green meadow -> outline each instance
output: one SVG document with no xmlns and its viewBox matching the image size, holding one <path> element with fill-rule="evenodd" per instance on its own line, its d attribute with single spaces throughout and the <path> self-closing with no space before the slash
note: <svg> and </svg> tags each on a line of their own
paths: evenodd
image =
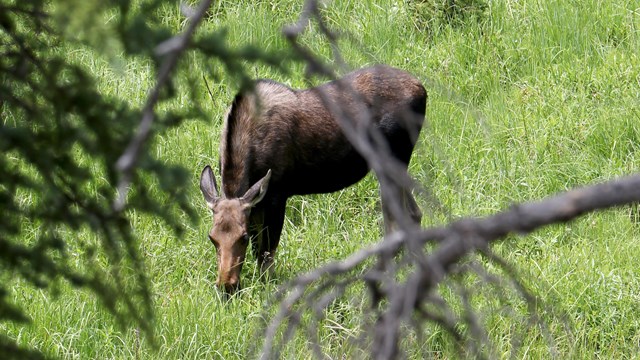
<svg viewBox="0 0 640 360">
<path fill-rule="evenodd" d="M 637 172 L 640 166 L 640 0 L 614 1 L 487 1 L 485 10 L 471 9 L 452 20 L 440 15 L 433 2 L 404 0 L 358 1 L 328 1 L 322 10 L 328 25 L 345 33 L 339 42 L 341 55 L 352 69 L 381 62 L 404 69 L 422 79 L 429 93 L 426 122 L 410 166 L 410 172 L 436 199 L 419 198 L 425 227 L 440 225 L 462 217 L 487 216 L 518 202 L 536 200 L 569 189 Z M 194 223 L 184 216 L 185 235 L 181 238 L 161 222 L 145 214 L 132 214 L 132 222 L 151 288 L 155 312 L 153 342 L 134 328 L 121 329 L 92 293 L 60 282 L 55 292 L 33 288 L 17 280 L 11 295 L 33 320 L 27 325 L 0 324 L 0 330 L 23 345 L 63 359 L 240 359 L 261 346 L 261 330 L 268 319 L 267 305 L 281 283 L 329 262 L 342 259 L 382 238 L 382 220 L 376 179 L 371 174 L 355 186 L 336 193 L 293 198 L 289 203 L 273 279 L 261 281 L 254 259 L 250 255 L 242 271 L 243 291 L 228 303 L 216 290 L 216 253 L 206 235 L 212 222 L 198 187 L 200 171 L 207 163 L 217 168 L 219 137 L 225 110 L 240 86 L 234 77 L 209 77 L 195 100 L 187 90 L 180 94 L 173 105 L 201 102 L 210 117 L 207 121 L 188 121 L 154 137 L 150 150 L 168 163 L 181 165 L 192 172 L 189 193 L 200 218 Z M 544 332 L 536 325 L 518 337 L 519 347 L 512 355 L 515 329 L 528 325 L 516 322 L 518 315 L 502 318 L 491 295 L 478 297 L 474 303 L 501 358 L 546 359 L 553 355 L 569 359 L 640 359 L 640 216 L 633 205 L 591 214 L 569 223 L 547 227 L 526 236 L 511 235 L 492 248 L 516 268 L 526 287 L 540 299 Z M 288 49 L 280 29 L 296 21 L 303 2 L 287 0 L 216 1 L 201 27 L 211 30 L 228 28 L 227 41 L 237 48 L 246 44 L 273 51 Z M 141 61 L 80 47 L 60 50 L 97 76 L 101 92 L 143 105 L 148 90 L 155 84 L 151 65 Z M 343 340 L 361 331 L 358 307 L 348 305 L 341 320 L 324 323 L 323 349 L 333 358 L 368 357 Z M 457 359 L 453 340 L 436 327 L 429 327 L 423 343 L 407 341 L 407 355 L 411 358 Z M 289 62 L 288 74 L 263 64 L 246 63 L 252 77 L 273 79 L 299 89 L 322 81 L 305 79 L 303 63 Z M 331 47 L 316 27 L 310 27 L 300 40 L 325 61 L 332 62 Z M 188 54 L 182 59 L 193 76 L 202 77 L 210 66 L 225 74 L 221 63 Z M 285 350 L 284 359 L 305 359 L 314 355 L 303 333 L 299 333 Z M 185 25 L 177 4 L 163 8 L 162 18 L 178 33 Z M 92 238 L 92 233 L 80 231 L 67 236 Z M 513 306 L 526 319 L 527 306 Z M 155 182 L 149 178 L 152 197 Z"/>
</svg>

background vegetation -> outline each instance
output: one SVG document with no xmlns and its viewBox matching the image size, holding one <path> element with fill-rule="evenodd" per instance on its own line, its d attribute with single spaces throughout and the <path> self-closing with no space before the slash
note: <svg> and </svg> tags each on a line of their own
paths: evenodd
<svg viewBox="0 0 640 360">
<path fill-rule="evenodd" d="M 323 11 L 331 27 L 350 33 L 340 41 L 343 56 L 354 68 L 380 62 L 406 69 L 422 78 L 430 94 L 427 121 L 409 171 L 436 196 L 437 202 L 423 200 L 424 226 L 441 224 L 460 217 L 491 214 L 515 202 L 536 199 L 576 186 L 637 172 L 640 159 L 640 2 L 632 1 L 456 2 L 465 5 L 453 10 L 440 2 L 379 0 L 329 2 Z M 127 214 L 137 251 L 143 262 L 155 316 L 151 324 L 157 349 L 136 327 L 122 328 L 93 293 L 60 281 L 39 287 L 2 269 L 2 286 L 10 303 L 21 306 L 30 323 L 0 322 L 0 331 L 23 347 L 36 349 L 50 356 L 65 358 L 243 358 L 259 341 L 266 305 L 279 283 L 333 259 L 340 259 L 381 237 L 381 221 L 376 180 L 371 176 L 352 188 L 333 194 L 292 199 L 276 263 L 276 278 L 266 284 L 258 280 L 255 263 L 251 257 L 243 270 L 244 290 L 234 301 L 225 302 L 215 289 L 215 251 L 204 235 L 211 223 L 197 186 L 199 173 L 205 164 L 217 164 L 217 150 L 223 112 L 243 81 L 224 63 L 195 52 L 185 55 L 173 96 L 160 106 L 159 114 L 198 106 L 207 120 L 177 123 L 154 138 L 148 154 L 160 164 L 176 164 L 188 170 L 184 200 L 198 212 L 193 223 L 184 212 L 175 211 L 170 219 L 185 231 L 182 237 L 156 216 L 134 208 Z M 528 310 L 510 317 L 498 316 L 501 305 L 489 289 L 478 288 L 477 305 L 502 356 L 507 356 L 515 342 L 520 342 L 518 358 L 548 358 L 550 353 L 565 358 L 635 358 L 640 347 L 640 277 L 638 265 L 640 246 L 637 210 L 631 207 L 589 215 L 566 226 L 552 226 L 526 237 L 513 237 L 493 249 L 517 267 L 526 284 L 552 310 L 541 314 L 547 325 L 545 332 L 533 326 L 523 338 L 514 338 L 515 330 L 529 324 L 515 321 Z M 93 29 L 78 41 L 53 43 L 50 50 L 96 77 L 96 93 L 134 109 L 141 107 L 154 83 L 154 61 L 110 44 L 108 30 Z M 280 31 L 282 26 L 294 22 L 303 5 L 297 1 L 216 1 L 199 31 L 220 36 L 198 45 L 211 50 L 224 43 L 237 50 L 248 44 L 273 54 L 288 49 Z M 336 357 L 361 355 L 344 339 L 360 331 L 356 301 L 343 303 L 322 325 L 326 351 Z M 283 72 L 270 64 L 244 62 L 250 76 L 275 79 L 296 88 L 310 86 L 301 63 L 282 61 Z M 86 244 L 98 241 L 90 230 L 82 228 L 57 232 L 68 245 L 64 257 L 67 264 L 86 269 Z M 437 328 L 429 328 L 424 342 L 413 342 L 414 357 L 454 358 L 453 342 Z M 147 15 L 158 27 L 177 34 L 185 25 L 177 3 L 157 4 Z M 140 175 L 141 188 L 155 201 L 170 205 L 174 200 L 150 172 Z M 332 49 L 313 29 L 301 41 L 328 59 Z M 20 241 L 27 245 L 35 243 L 39 225 L 22 218 Z M 289 358 L 306 358 L 312 353 L 302 335 L 287 348 Z M 21 191 L 16 199 L 28 203 L 48 205 L 37 191 Z M 119 13 L 103 11 L 95 23 L 108 29 Z M 8 114 L 4 108 L 2 122 L 25 121 L 26 114 Z M 92 163 L 90 154 L 80 153 L 77 161 Z M 138 284 L 125 271 L 123 284 Z M 99 256 L 94 263 L 109 264 L 108 260 Z"/>
</svg>

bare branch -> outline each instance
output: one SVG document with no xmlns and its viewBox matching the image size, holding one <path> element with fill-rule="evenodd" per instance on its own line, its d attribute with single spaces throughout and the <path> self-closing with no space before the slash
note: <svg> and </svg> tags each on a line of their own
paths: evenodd
<svg viewBox="0 0 640 360">
<path fill-rule="evenodd" d="M 275 340 L 274 336 L 284 319 L 288 318 L 290 310 L 300 299 L 304 298 L 305 289 L 315 282 L 329 281 L 336 276 L 345 275 L 368 260 L 403 248 L 408 242 L 413 241 L 423 245 L 429 242 L 436 242 L 440 245 L 427 257 L 426 262 L 403 283 L 399 284 L 388 297 L 389 305 L 384 312 L 376 329 L 377 340 L 373 345 L 381 348 L 372 350 L 372 354 L 384 354 L 392 357 L 396 356 L 398 326 L 416 311 L 424 313 L 423 303 L 427 302 L 434 287 L 443 281 L 451 267 L 469 254 L 477 250 L 486 248 L 490 243 L 499 240 L 512 233 L 525 234 L 550 224 L 566 222 L 574 219 L 586 213 L 640 201 L 640 175 L 634 175 L 603 183 L 573 190 L 539 201 L 516 205 L 505 211 L 489 217 L 476 219 L 464 219 L 453 223 L 446 227 L 394 233 L 385 238 L 382 242 L 361 251 L 342 261 L 334 262 L 295 279 L 284 289 L 294 289 L 291 293 L 282 292 L 283 299 L 279 311 L 268 326 L 267 336 L 263 348 L 263 358 L 270 358 L 270 350 Z M 429 320 L 435 321 L 437 315 L 424 316 Z M 442 324 L 444 320 L 440 319 L 435 322 Z M 461 335 L 452 334 L 457 338 Z"/>
<path fill-rule="evenodd" d="M 124 209 L 126 202 L 126 197 L 133 173 L 142 149 L 151 133 L 151 129 L 155 116 L 155 107 L 159 100 L 161 89 L 166 85 L 182 54 L 188 47 L 194 33 L 212 2 L 212 0 L 203 0 L 194 12 L 182 10 L 186 13 L 191 13 L 189 24 L 183 33 L 167 40 L 156 47 L 155 51 L 157 56 L 166 56 L 161 65 L 158 74 L 155 86 L 150 91 L 143 109 L 142 119 L 137 130 L 135 135 L 130 142 L 125 151 L 118 160 L 116 164 L 116 169 L 121 172 L 121 178 L 118 187 L 118 194 L 113 206 L 114 210 L 119 211 Z"/>
<path fill-rule="evenodd" d="M 640 201 L 640 174 L 573 190 L 539 201 L 516 205 L 493 216 L 455 221 L 447 226 L 425 229 L 414 228 L 402 208 L 402 188 L 416 189 L 416 182 L 402 172 L 376 128 L 371 126 L 371 114 L 361 97 L 345 82 L 336 81 L 338 91 L 354 100 L 347 106 L 335 94 L 318 93 L 325 106 L 339 121 L 344 134 L 364 158 L 379 180 L 382 193 L 392 200 L 388 205 L 400 225 L 400 230 L 388 235 L 380 242 L 341 261 L 331 263 L 294 279 L 277 294 L 278 310 L 266 327 L 261 358 L 279 357 L 283 348 L 299 327 L 309 323 L 301 321 L 308 312 L 314 317 L 308 326 L 317 326 L 330 302 L 347 295 L 349 289 L 359 285 L 366 289 L 370 307 L 366 309 L 369 319 L 360 338 L 372 357 L 383 359 L 403 357 L 401 344 L 403 325 L 410 324 L 418 331 L 421 320 L 442 327 L 460 346 L 459 352 L 471 351 L 475 357 L 495 357 L 496 351 L 491 346 L 489 336 L 473 306 L 473 289 L 458 285 L 454 294 L 462 307 L 462 314 L 456 314 L 452 306 L 438 294 L 438 286 L 459 271 L 464 274 L 474 271 L 486 285 L 513 289 L 529 306 L 531 322 L 542 322 L 536 313 L 540 308 L 534 295 L 528 291 L 508 264 L 490 251 L 489 246 L 511 234 L 525 234 L 550 224 L 570 221 L 585 213 Z M 339 51 L 338 42 L 341 35 L 329 29 L 322 17 L 318 0 L 307 0 L 297 22 L 282 31 L 296 54 L 306 62 L 308 74 L 336 79 L 339 72 L 347 67 Z M 315 22 L 333 50 L 333 65 L 327 64 L 299 41 L 301 35 Z M 479 251 L 504 270 L 506 281 L 483 270 L 480 263 L 460 267 L 467 256 Z M 313 329 L 306 329 L 316 355 L 321 356 Z M 472 111 L 486 130 L 486 125 L 480 114 Z M 411 114 L 403 114 L 410 123 Z M 517 338 L 512 354 L 516 354 Z"/>
</svg>

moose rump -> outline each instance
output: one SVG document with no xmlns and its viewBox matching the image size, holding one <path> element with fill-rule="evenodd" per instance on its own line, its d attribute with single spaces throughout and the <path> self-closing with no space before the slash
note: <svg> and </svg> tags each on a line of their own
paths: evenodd
<svg viewBox="0 0 640 360">
<path fill-rule="evenodd" d="M 287 199 L 293 195 L 334 192 L 360 181 L 370 171 L 367 162 L 354 147 L 344 134 L 339 121 L 349 121 L 356 126 L 372 126 L 385 142 L 391 156 L 406 169 L 423 123 L 427 98 L 426 91 L 418 79 L 404 71 L 383 65 L 379 65 L 353 72 L 340 79 L 307 90 L 294 90 L 282 84 L 268 80 L 258 80 L 250 91 L 237 94 L 226 116 L 220 143 L 220 160 L 221 190 L 218 186 L 211 168 L 207 165 L 201 175 L 200 187 L 208 206 L 213 211 L 213 225 L 208 235 L 216 247 L 218 260 L 218 284 L 229 293 L 238 289 L 241 268 L 249 242 L 262 270 L 267 270 L 271 265 L 279 242 L 284 220 Z M 421 214 L 409 190 L 404 190 L 403 194 L 406 213 L 419 225 Z M 396 223 L 392 213 L 385 206 L 385 196 L 383 192 L 383 212 L 386 230 L 390 232 Z"/>
</svg>

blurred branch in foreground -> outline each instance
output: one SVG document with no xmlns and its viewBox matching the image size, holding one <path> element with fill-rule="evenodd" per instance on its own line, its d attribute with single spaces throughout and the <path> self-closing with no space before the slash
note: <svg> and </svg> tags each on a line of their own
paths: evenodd
<svg viewBox="0 0 640 360">
<path fill-rule="evenodd" d="M 460 263 L 470 254 L 479 250 L 503 267 L 507 267 L 488 250 L 490 245 L 511 233 L 525 234 L 547 225 L 570 221 L 586 213 L 640 201 L 640 175 L 634 175 L 603 183 L 573 190 L 540 201 L 516 205 L 505 211 L 489 217 L 476 219 L 462 219 L 444 227 L 393 233 L 375 246 L 361 251 L 342 261 L 331 263 L 307 274 L 298 277 L 285 287 L 278 296 L 280 304 L 278 313 L 269 324 L 263 349 L 263 358 L 279 357 L 278 340 L 282 345 L 299 325 L 304 311 L 308 310 L 320 317 L 331 303 L 347 292 L 347 288 L 360 284 L 368 289 L 371 309 L 376 315 L 375 325 L 370 330 L 368 343 L 372 346 L 370 352 L 373 357 L 381 359 L 397 358 L 400 354 L 399 344 L 402 324 L 415 324 L 416 319 L 439 324 L 460 342 L 484 340 L 486 335 L 472 317 L 465 319 L 456 318 L 437 295 L 437 287 L 446 277 L 459 269 L 455 265 Z M 423 249 L 428 243 L 435 246 L 430 254 L 403 253 L 394 270 L 406 269 L 409 264 L 412 271 L 404 279 L 398 280 L 394 274 L 383 273 L 371 266 L 360 275 L 354 274 L 355 270 L 368 265 L 372 259 L 387 258 L 386 262 L 393 261 L 394 254 L 409 247 L 414 251 L 418 248 Z M 483 357 L 487 343 L 467 343 L 476 356 Z M 522 288 L 521 293 L 532 308 L 536 310 L 535 297 Z M 468 334 L 460 329 L 461 321 L 470 329 Z M 437 311 L 429 310 L 429 304 L 440 307 Z M 285 328 L 284 335 L 280 334 L 281 327 Z"/>
<path fill-rule="evenodd" d="M 368 357 L 383 359 L 402 358 L 407 355 L 402 344 L 410 339 L 421 345 L 427 323 L 439 327 L 456 341 L 458 354 L 481 358 L 497 358 L 498 354 L 478 311 L 473 307 L 473 299 L 481 290 L 465 281 L 463 275 L 473 275 L 484 285 L 491 287 L 491 293 L 506 307 L 502 311 L 511 315 L 518 313 L 502 293 L 507 289 L 514 290 L 527 307 L 524 324 L 539 326 L 549 345 L 549 353 L 556 356 L 552 339 L 539 315 L 542 309 L 538 299 L 523 286 L 515 269 L 491 251 L 490 245 L 510 234 L 525 234 L 547 225 L 569 221 L 586 213 L 640 201 L 640 174 L 574 190 L 536 202 L 515 205 L 505 211 L 486 218 L 458 220 L 446 226 L 428 229 L 405 227 L 387 236 L 375 246 L 363 250 L 342 261 L 334 262 L 298 277 L 283 287 L 274 301 L 278 309 L 265 329 L 265 340 L 262 346 L 261 358 L 279 358 L 297 330 L 305 333 L 318 358 L 332 357 L 322 345 L 321 324 L 339 303 L 351 300 L 362 301 L 361 333 L 348 335 Z M 328 108 L 340 121 L 346 136 L 365 158 L 379 180 L 381 193 L 396 201 L 390 207 L 401 210 L 403 200 L 398 190 L 402 187 L 417 187 L 412 179 L 398 176 L 397 167 L 375 128 L 370 125 L 370 115 L 363 104 L 331 102 L 329 94 L 320 94 Z M 282 30 L 297 55 L 306 61 L 308 74 L 337 79 L 336 68 L 343 71 L 346 67 L 337 45 L 341 35 L 329 29 L 322 15 L 318 1 L 307 0 L 297 23 Z M 333 65 L 326 63 L 301 43 L 301 36 L 314 22 L 332 49 Z M 336 80 L 342 91 L 357 99 L 346 83 Z M 518 350 L 518 335 L 514 335 L 511 352 L 514 356 Z M 501 270 L 500 276 L 487 268 L 487 262 Z M 442 284 L 454 294 L 453 298 L 442 294 Z M 486 261 L 480 262 L 469 257 L 479 252 Z M 422 193 L 429 197 L 428 190 L 418 188 Z M 395 216 L 402 218 L 403 214 L 399 211 Z"/>
</svg>

